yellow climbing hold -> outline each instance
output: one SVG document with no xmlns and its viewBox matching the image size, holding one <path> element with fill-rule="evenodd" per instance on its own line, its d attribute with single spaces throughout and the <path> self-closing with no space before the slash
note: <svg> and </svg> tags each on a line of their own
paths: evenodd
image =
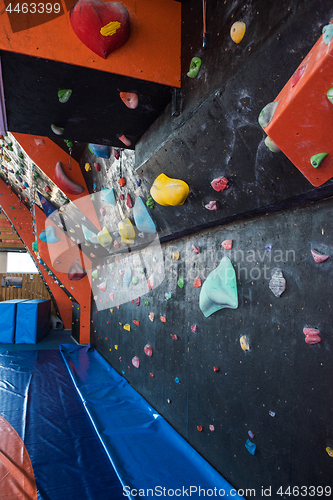
<svg viewBox="0 0 333 500">
<path fill-rule="evenodd" d="M 118 322 L 120 323 L 118 324 L 122 326 L 124 324 L 122 322 Z"/>
<path fill-rule="evenodd" d="M 179 251 L 176 251 L 172 252 L 172 259 L 174 260 L 178 260 L 180 256 L 180 255 Z"/>
<path fill-rule="evenodd" d="M 102 230 L 97 234 L 97 239 L 101 246 L 105 247 L 109 246 L 112 242 L 112 238 L 106 226 L 104 226 Z"/>
<path fill-rule="evenodd" d="M 117 351 L 118 349 L 118 345 L 114 345 L 114 347 Z"/>
<path fill-rule="evenodd" d="M 245 34 L 246 30 L 246 24 L 243 22 L 235 22 L 232 26 L 230 31 L 230 35 L 232 39 L 235 43 L 240 43 L 242 40 Z"/>
<path fill-rule="evenodd" d="M 121 27 L 121 23 L 117 21 L 113 21 L 102 27 L 100 30 L 101 35 L 106 36 L 111 36 L 115 34 L 117 30 Z"/>
<path fill-rule="evenodd" d="M 151 188 L 150 193 L 153 198 L 155 202 L 163 206 L 175 206 L 184 204 L 185 201 L 189 193 L 189 187 L 183 180 L 169 178 L 169 177 L 162 173 L 155 180 Z"/>
<path fill-rule="evenodd" d="M 240 338 L 240 342 L 241 348 L 245 351 L 251 350 L 250 349 L 250 347 L 248 337 L 244 335 Z"/>
<path fill-rule="evenodd" d="M 135 232 L 135 231 L 131 222 L 128 217 L 126 217 L 121 221 L 119 222 L 118 227 L 121 238 L 122 241 L 127 244 L 134 244 Z"/>
<path fill-rule="evenodd" d="M 125 324 L 123 328 L 128 331 L 130 331 L 131 327 L 130 328 L 130 324 Z"/>
<path fill-rule="evenodd" d="M 85 164 L 85 170 L 88 171 L 86 172 L 91 171 L 91 165 L 88 163 Z"/>
<path fill-rule="evenodd" d="M 330 457 L 333 457 L 333 449 L 330 447 L 326 447 L 326 451 Z"/>
<path fill-rule="evenodd" d="M 110 309 L 110 312 L 113 313 L 113 309 Z"/>
</svg>

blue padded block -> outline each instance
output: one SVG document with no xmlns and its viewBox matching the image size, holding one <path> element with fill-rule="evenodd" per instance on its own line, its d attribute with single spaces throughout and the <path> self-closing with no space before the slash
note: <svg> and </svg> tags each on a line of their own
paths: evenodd
<svg viewBox="0 0 333 500">
<path fill-rule="evenodd" d="M 50 329 L 51 303 L 50 299 L 35 299 L 20 303 L 17 307 L 16 329 L 15 338 L 15 343 L 37 344 L 42 338 L 48 334 Z"/>
<path fill-rule="evenodd" d="M 0 343 L 14 343 L 15 339 L 16 317 L 16 311 L 17 305 L 26 301 L 26 299 L 15 299 L 11 300 L 0 302 Z"/>
</svg>

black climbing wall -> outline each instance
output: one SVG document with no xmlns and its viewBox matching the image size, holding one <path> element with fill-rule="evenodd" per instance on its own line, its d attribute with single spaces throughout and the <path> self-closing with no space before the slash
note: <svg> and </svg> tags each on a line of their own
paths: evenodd
<svg viewBox="0 0 333 500">
<path fill-rule="evenodd" d="M 2 51 L 1 56 L 2 72 L 5 94 L 8 131 L 58 138 L 51 130 L 51 123 L 64 128 L 63 138 L 74 141 L 103 144 L 120 147 L 125 145 L 117 138 L 124 134 L 132 143 L 132 149 L 138 140 L 163 110 L 171 98 L 171 88 L 165 86 L 145 81 L 38 58 Z M 140 106 L 134 110 L 128 109 L 119 97 L 119 92 L 136 92 L 139 97 Z M 64 88 L 72 89 L 73 93 L 67 103 L 59 103 L 57 91 Z"/>
<path fill-rule="evenodd" d="M 92 304 L 92 342 L 109 362 L 224 476 L 237 488 L 254 488 L 260 498 L 261 486 L 272 487 L 272 498 L 289 498 L 275 494 L 280 486 L 331 486 L 332 459 L 325 451 L 327 445 L 333 447 L 331 363 L 331 352 L 333 348 L 331 300 L 333 289 L 333 228 L 331 217 L 333 199 L 224 226 L 170 242 L 162 245 L 165 276 L 161 285 L 141 298 L 139 306 L 131 302 L 96 313 Z M 205 319 L 198 305 L 200 289 L 192 285 L 198 275 L 203 280 L 218 265 L 223 255 L 229 256 L 236 271 L 239 303 L 238 310 L 224 309 Z M 269 282 L 274 268 L 280 268 L 287 282 L 286 291 L 277 299 L 269 288 Z M 304 326 L 319 328 L 322 341 L 315 345 L 305 344 Z M 249 429 L 255 434 L 256 453 L 253 457 L 245 447 Z M 319 264 L 312 259 L 311 248 L 331 256 L 326 262 Z M 239 338 L 247 334 L 251 348 L 247 353 L 241 349 Z M 220 243 L 225 239 L 233 239 L 232 251 L 223 250 Z M 154 349 L 150 359 L 143 350 L 148 342 Z M 180 274 L 186 281 L 181 290 L 176 284 Z M 138 370 L 130 362 L 135 355 L 140 358 Z M 114 265 L 113 270 L 118 276 L 121 284 L 120 266 Z M 172 260 L 173 251 L 180 251 L 180 260 Z M 192 244 L 200 247 L 200 255 L 192 252 Z M 154 323 L 147 317 L 151 311 L 155 314 Z M 161 261 L 154 263 L 156 276 Z M 123 328 L 124 324 L 130 324 L 130 332 Z M 165 297 L 165 292 L 172 294 L 170 300 Z M 160 316 L 165 316 L 166 322 L 161 322 Z M 196 333 L 190 329 L 197 324 Z M 172 339 L 170 334 L 177 335 L 177 340 Z M 129 293 L 135 288 L 130 284 Z M 208 429 L 214 424 L 214 432 Z M 203 426 L 201 433 L 196 427 Z"/>
</svg>

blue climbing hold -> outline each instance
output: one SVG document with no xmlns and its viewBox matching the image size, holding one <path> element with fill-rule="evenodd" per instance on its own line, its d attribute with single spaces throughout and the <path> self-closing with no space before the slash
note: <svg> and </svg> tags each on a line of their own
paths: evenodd
<svg viewBox="0 0 333 500">
<path fill-rule="evenodd" d="M 245 446 L 249 452 L 250 454 L 255 455 L 256 445 L 253 443 L 248 439 L 245 444 Z"/>
<path fill-rule="evenodd" d="M 156 227 L 142 199 L 138 197 L 135 202 L 133 209 L 133 214 L 134 220 L 138 230 L 145 233 L 154 234 L 156 233 Z"/>
<path fill-rule="evenodd" d="M 56 228 L 53 226 L 48 226 L 40 233 L 39 238 L 42 241 L 49 244 L 55 243 L 61 240 L 60 239 L 57 235 Z"/>
<path fill-rule="evenodd" d="M 109 159 L 110 157 L 109 147 L 104 145 L 93 144 L 89 144 L 88 147 L 91 152 L 97 156 L 102 158 Z"/>
</svg>

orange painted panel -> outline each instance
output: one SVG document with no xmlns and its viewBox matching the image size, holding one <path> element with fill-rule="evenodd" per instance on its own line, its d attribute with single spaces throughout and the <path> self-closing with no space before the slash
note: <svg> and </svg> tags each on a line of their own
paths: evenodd
<svg viewBox="0 0 333 500">
<path fill-rule="evenodd" d="M 46 219 L 44 212 L 36 206 L 35 210 L 38 239 L 38 248 L 40 257 L 53 272 L 74 298 L 81 305 L 80 326 L 80 343 L 88 343 L 90 339 L 90 310 L 91 290 L 90 286 L 91 262 L 89 258 L 83 254 L 73 242 L 54 224 L 50 218 Z M 78 281 L 68 280 L 68 273 L 70 266 L 73 262 L 78 262 L 86 270 L 87 275 Z M 39 235 L 44 229 L 50 225 L 54 226 L 59 241 L 55 243 L 49 244 L 40 240 Z"/>
<path fill-rule="evenodd" d="M 22 239 L 25 245 L 33 256 L 35 255 L 32 250 L 32 244 L 35 240 L 32 224 L 32 217 L 30 211 L 26 208 L 24 204 L 19 201 L 15 194 L 11 194 L 10 186 L 7 186 L 4 181 L 0 178 L 0 204 L 6 213 L 9 219 Z M 66 329 L 71 329 L 72 325 L 72 302 L 58 285 L 54 283 L 51 278 L 39 263 L 35 261 L 36 266 L 39 268 L 56 302 L 63 322 Z M 89 317 L 88 323 L 89 324 L 90 319 Z M 15 207 L 12 209 L 9 207 Z"/>
<path fill-rule="evenodd" d="M 268 135 L 309 181 L 313 186 L 320 186 L 333 177 L 333 143 L 330 131 L 333 127 L 333 105 L 327 98 L 327 92 L 333 85 L 333 67 L 332 63 L 333 51 L 333 40 L 327 45 L 321 36 L 294 74 L 276 98 L 278 105 L 271 121 L 264 129 Z M 319 168 L 314 168 L 311 164 L 310 159 L 313 155 L 327 151 L 328 155 L 322 162 Z"/>
<path fill-rule="evenodd" d="M 129 13 L 131 22 L 131 36 L 125 45 L 112 53 L 104 60 L 88 49 L 76 36 L 73 31 L 70 23 L 68 11 L 58 17 L 54 15 L 54 8 L 48 17 L 44 14 L 40 17 L 42 24 L 36 26 L 36 14 L 31 13 L 25 14 L 21 12 L 16 16 L 15 25 L 11 17 L 12 26 L 5 8 L 9 1 L 0 0 L 1 27 L 0 34 L 0 50 L 4 50 L 80 66 L 177 87 L 181 86 L 181 4 L 173 0 L 165 0 L 158 2 L 154 0 L 122 0 Z M 59 2 L 63 10 L 66 3 Z M 16 5 L 15 0 L 11 5 Z"/>
<path fill-rule="evenodd" d="M 69 172 L 67 168 L 71 157 L 49 138 L 43 136 L 44 145 L 37 146 L 34 140 L 36 136 L 18 133 L 13 133 L 13 135 L 31 159 L 52 181 L 56 183 L 54 174 L 56 165 L 58 161 L 62 161 L 63 170 L 69 178 L 78 184 L 84 187 L 84 191 L 79 195 L 65 194 L 69 199 L 74 202 L 86 217 L 92 221 L 98 229 L 101 229 L 98 218 L 93 205 L 89 197 L 89 193 L 79 164 L 72 158 L 72 168 Z M 82 197 L 82 202 L 79 201 Z"/>
</svg>

